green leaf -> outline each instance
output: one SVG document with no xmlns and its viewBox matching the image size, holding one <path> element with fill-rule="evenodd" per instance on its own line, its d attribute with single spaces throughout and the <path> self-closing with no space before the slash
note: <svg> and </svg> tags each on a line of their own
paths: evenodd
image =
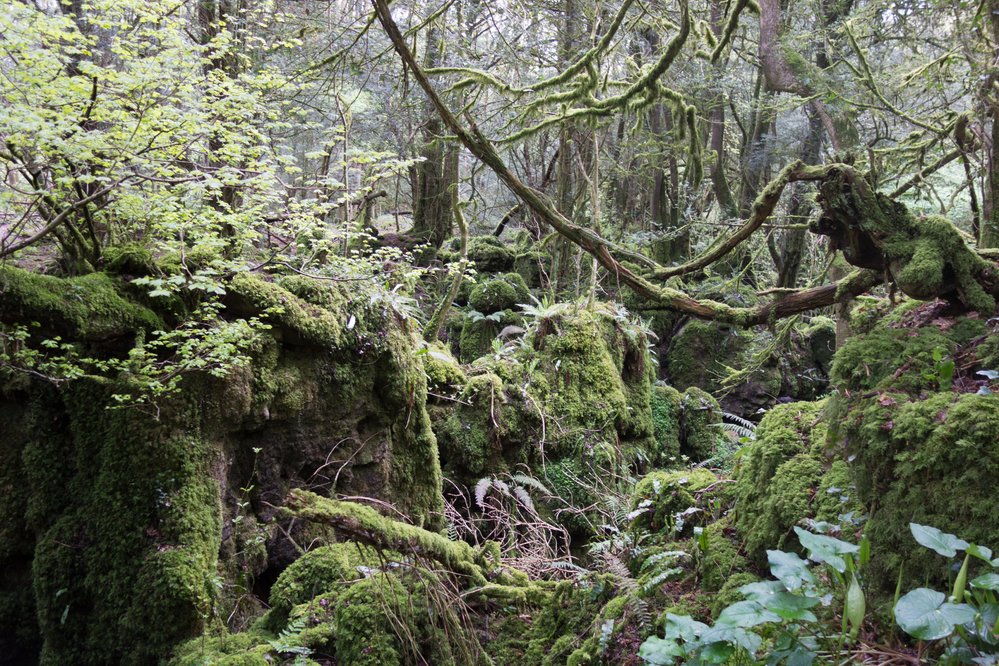
<svg viewBox="0 0 999 666">
<path fill-rule="evenodd" d="M 966 604 L 955 604 L 947 602 L 944 593 L 926 588 L 918 588 L 903 596 L 895 606 L 895 621 L 906 633 L 920 640 L 936 640 L 950 635 L 954 631 L 955 626 L 974 621 L 976 614 L 975 609 Z"/>
<path fill-rule="evenodd" d="M 640 647 L 638 655 L 648 664 L 656 666 L 673 665 L 676 661 L 676 659 L 684 656 L 684 650 L 673 640 L 660 638 L 653 636 L 645 640 Z"/>
<path fill-rule="evenodd" d="M 788 593 L 784 588 L 782 584 L 776 581 L 752 583 L 739 588 L 739 592 L 745 595 L 749 601 L 754 601 L 786 620 L 813 622 L 817 621 L 815 616 L 808 610 L 819 604 L 820 600 L 816 597 L 805 595 Z"/>
<path fill-rule="evenodd" d="M 992 572 L 990 572 L 977 577 L 970 582 L 971 586 L 977 589 L 981 589 L 995 591 L 999 591 L 999 574 Z"/>
<path fill-rule="evenodd" d="M 808 568 L 808 563 L 795 553 L 790 553 L 774 550 L 767 550 L 767 556 L 772 574 L 783 583 L 785 588 L 789 591 L 796 591 L 806 583 L 814 586 L 816 582 L 814 576 Z"/>
<path fill-rule="evenodd" d="M 719 623 L 702 634 L 701 641 L 703 647 L 701 653 L 702 659 L 710 658 L 713 663 L 724 663 L 713 659 L 726 653 L 724 645 L 734 646 L 741 648 L 753 656 L 762 644 L 762 639 L 754 633 L 748 632 L 742 627 L 722 624 L 719 617 Z M 726 655 L 731 656 L 732 651 L 728 650 Z"/>
<path fill-rule="evenodd" d="M 967 554 L 994 565 L 991 558 L 993 554 L 991 549 L 972 543 L 966 549 Z"/>
<path fill-rule="evenodd" d="M 913 536 L 918 543 L 945 557 L 954 557 L 959 550 L 963 550 L 969 547 L 968 543 L 952 534 L 946 533 L 933 527 L 910 523 L 909 526 Z"/>
<path fill-rule="evenodd" d="M 667 613 L 666 616 L 665 637 L 668 639 L 681 639 L 687 643 L 695 642 L 709 627 L 705 624 L 697 621 L 688 616 L 684 616 Z"/>
<path fill-rule="evenodd" d="M 774 612 L 766 608 L 757 601 L 748 600 L 735 603 L 724 609 L 717 619 L 716 626 L 741 627 L 752 627 L 761 624 L 780 621 L 781 617 Z M 701 640 L 706 640 L 703 635 Z"/>
<path fill-rule="evenodd" d="M 815 535 L 796 526 L 794 529 L 801 543 L 809 552 L 809 558 L 815 561 L 828 564 L 841 573 L 845 572 L 847 567 L 844 555 L 855 553 L 859 551 L 859 546 L 824 535 Z"/>
</svg>

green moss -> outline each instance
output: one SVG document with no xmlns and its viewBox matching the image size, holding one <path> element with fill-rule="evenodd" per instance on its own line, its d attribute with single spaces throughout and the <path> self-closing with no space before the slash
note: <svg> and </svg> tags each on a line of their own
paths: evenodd
<svg viewBox="0 0 999 666">
<path fill-rule="evenodd" d="M 108 270 L 119 275 L 142 276 L 152 275 L 157 271 L 151 251 L 146 247 L 137 243 L 128 243 L 109 247 L 104 251 L 103 260 Z"/>
<path fill-rule="evenodd" d="M 678 387 L 697 387 L 713 394 L 721 390 L 720 380 L 728 374 L 728 367 L 740 367 L 739 359 L 747 353 L 753 342 L 753 332 L 746 330 L 695 319 L 684 325 L 670 341 L 669 349 L 662 360 L 669 384 Z"/>
<path fill-rule="evenodd" d="M 740 453 L 740 463 L 736 471 L 735 501 L 735 525 L 744 536 L 746 552 L 761 560 L 766 549 L 782 548 L 789 537 L 793 539 L 792 527 L 801 519 L 814 516 L 817 508 L 812 501 L 825 471 L 820 453 L 825 442 L 826 430 L 822 417 L 824 401 L 810 403 L 792 403 L 775 407 L 764 417 L 756 431 L 756 440 L 746 445 Z"/>
<path fill-rule="evenodd" d="M 503 327 L 502 316 L 500 317 L 501 321 L 485 318 L 474 318 L 466 315 L 462 324 L 459 337 L 459 356 L 463 362 L 469 363 L 491 351 L 493 341 Z"/>
<path fill-rule="evenodd" d="M 738 591 L 740 587 L 756 582 L 760 579 L 757 576 L 748 572 L 740 572 L 732 575 L 727 579 L 718 591 L 713 598 L 711 606 L 711 614 L 715 619 L 726 608 L 731 605 L 744 599 L 744 595 Z"/>
<path fill-rule="evenodd" d="M 902 565 L 908 580 L 921 582 L 927 576 L 946 581 L 943 559 L 915 545 L 907 529 L 910 522 L 935 526 L 973 542 L 993 545 L 999 530 L 999 518 L 994 510 L 994 481 L 999 471 L 999 452 L 994 442 L 999 441 L 999 397 L 994 395 L 958 394 L 943 391 L 922 399 L 893 395 L 894 404 L 885 407 L 877 398 L 857 398 L 850 401 L 845 422 L 837 432 L 849 455 L 855 456 L 852 469 L 860 500 L 872 509 L 866 532 L 879 547 L 871 564 L 871 577 L 885 592 L 893 586 Z"/>
<path fill-rule="evenodd" d="M 498 239 L 492 236 L 475 236 L 468 239 L 468 258 L 475 263 L 476 269 L 481 273 L 500 273 L 512 270 L 514 263 L 515 255 L 514 251 L 506 246 Z"/>
<path fill-rule="evenodd" d="M 479 283 L 472 291 L 469 298 L 469 304 L 473 309 L 486 314 L 498 312 L 511 308 L 517 304 L 517 294 L 515 288 L 503 279 L 493 279 Z"/>
<path fill-rule="evenodd" d="M 713 456 L 723 435 L 720 428 L 722 421 L 722 411 L 717 401 L 708 393 L 695 387 L 690 387 L 684 393 L 681 400 L 681 452 L 694 462 L 701 462 Z"/>
<path fill-rule="evenodd" d="M 1 265 L 0 270 L 0 322 L 39 322 L 45 330 L 78 339 L 97 340 L 161 329 L 165 325 L 154 312 L 122 297 L 114 280 L 104 273 L 93 273 L 78 277 L 64 279 L 30 272 L 8 265 Z"/>
<path fill-rule="evenodd" d="M 633 520 L 633 526 L 648 531 L 665 531 L 670 534 L 674 530 L 677 515 L 696 505 L 694 493 L 714 484 L 719 480 L 714 474 L 703 468 L 669 472 L 655 471 L 646 475 L 636 484 L 630 499 L 632 511 L 646 509 Z"/>
<path fill-rule="evenodd" d="M 428 391 L 441 396 L 453 397 L 458 395 L 463 389 L 467 381 L 467 376 L 457 360 L 453 358 L 448 349 L 442 343 L 434 343 L 428 346 L 428 352 L 424 358 L 424 370 L 427 376 Z"/>
<path fill-rule="evenodd" d="M 178 425 L 199 421 L 200 406 L 191 401 L 162 414 L 158 423 L 136 410 L 103 410 L 98 406 L 111 403 L 110 394 L 121 388 L 107 382 L 80 379 L 63 390 L 72 438 L 36 439 L 25 446 L 24 457 L 39 502 L 28 508 L 34 527 L 40 534 L 33 561 L 33 581 L 43 645 L 40 661 L 44 664 L 148 663 L 159 659 L 176 641 L 199 632 L 210 615 L 214 595 L 213 577 L 220 544 L 221 518 L 217 486 L 209 471 L 214 459 L 201 434 L 178 435 Z M 51 455 L 59 452 L 64 462 L 58 474 L 49 474 Z M 49 501 L 45 495 L 69 496 L 73 501 L 57 504 Z M 68 456 L 59 449 L 71 440 L 73 450 Z M 143 635 L 143 642 L 129 640 L 134 635 Z"/>
<path fill-rule="evenodd" d="M 306 602 L 319 595 L 347 582 L 354 581 L 363 576 L 358 567 L 374 567 L 380 562 L 377 554 L 371 549 L 352 542 L 346 542 L 323 546 L 307 552 L 288 567 L 278 578 L 271 590 L 270 597 L 271 608 L 287 613 L 295 606 Z"/>
<path fill-rule="evenodd" d="M 740 554 L 739 548 L 735 540 L 735 531 L 729 525 L 729 521 L 723 520 L 705 526 L 702 538 L 707 542 L 707 549 L 702 551 L 695 541 L 691 548 L 699 549 L 696 554 L 701 585 L 704 590 L 711 592 L 718 592 L 733 575 L 746 570 L 748 561 Z"/>
<path fill-rule="evenodd" d="M 680 454 L 681 442 L 681 424 L 682 394 L 673 387 L 658 384 L 653 387 L 650 404 L 656 450 L 651 464 L 658 466 L 674 465 Z"/>
</svg>

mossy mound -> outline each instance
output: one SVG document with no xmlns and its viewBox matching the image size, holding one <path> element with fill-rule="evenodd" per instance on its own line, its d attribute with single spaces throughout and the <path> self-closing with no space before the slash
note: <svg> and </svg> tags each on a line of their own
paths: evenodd
<svg viewBox="0 0 999 666">
<path fill-rule="evenodd" d="M 489 314 L 515 308 L 518 304 L 527 303 L 531 294 L 523 278 L 518 273 L 508 273 L 479 282 L 471 291 L 468 300 L 468 305 L 475 310 L 485 314 Z"/>
<path fill-rule="evenodd" d="M 483 236 L 473 236 L 468 239 L 467 252 L 468 259 L 475 263 L 476 270 L 480 273 L 503 273 L 513 271 L 516 257 L 516 252 L 497 238 L 489 235 Z M 458 257 L 459 240 L 455 239 L 448 247 L 443 249 L 438 253 L 438 257 L 445 261 L 456 261 Z"/>
<path fill-rule="evenodd" d="M 931 525 L 992 548 L 998 546 L 999 516 L 994 508 L 995 480 L 999 475 L 999 396 L 979 389 L 988 382 L 976 374 L 990 354 L 985 323 L 977 318 L 936 318 L 916 329 L 904 327 L 911 321 L 921 322 L 933 315 L 934 303 L 908 308 L 904 317 L 890 317 L 866 334 L 853 337 L 838 353 L 833 367 L 837 391 L 830 404 L 831 442 L 842 457 L 852 461 L 849 466 L 859 497 L 871 514 L 866 529 L 874 547 L 869 577 L 886 591 L 892 589 L 902 567 L 907 580 L 922 583 L 927 577 L 946 579 L 943 559 L 916 545 L 909 532 L 909 522 Z"/>
<path fill-rule="evenodd" d="M 308 601 L 324 592 L 360 579 L 364 569 L 376 567 L 379 563 L 378 554 L 372 549 L 353 542 L 345 542 L 322 546 L 307 552 L 281 573 L 270 592 L 270 603 L 272 610 L 282 613 L 286 617 L 293 607 Z"/>
<path fill-rule="evenodd" d="M 0 442 L 0 530 L 0 642 L 6 653 L 50 664 L 155 664 L 180 640 L 199 634 L 208 624 L 228 618 L 265 569 L 277 572 L 294 558 L 294 550 L 274 524 L 274 511 L 291 487 L 307 485 L 316 489 L 377 497 L 393 503 L 416 522 L 438 527 L 441 498 L 439 459 L 426 408 L 426 377 L 411 326 L 380 301 L 356 290 L 290 279 L 283 286 L 244 274 L 229 284 L 224 317 L 248 317 L 267 311 L 272 328 L 255 339 L 249 365 L 235 368 L 224 378 L 188 375 L 178 396 L 158 399 L 155 414 L 141 406 L 121 408 L 112 396 L 136 390 L 130 378 L 80 378 L 54 386 L 4 375 L 0 395 L 4 434 Z M 86 342 L 88 354 L 103 357 L 126 355 L 138 333 L 164 325 L 156 313 L 132 301 L 123 285 L 103 274 L 63 280 L 0 268 L 0 317 L 5 324 L 39 321 L 44 335 L 59 334 L 71 342 Z M 294 538 L 313 537 L 288 524 Z"/>
<path fill-rule="evenodd" d="M 630 500 L 633 528 L 644 531 L 673 533 L 677 531 L 679 521 L 683 521 L 684 529 L 689 534 L 690 528 L 698 521 L 686 514 L 697 505 L 695 494 L 717 483 L 718 479 L 712 472 L 702 468 L 669 472 L 653 471 L 646 475 L 636 484 Z"/>
<path fill-rule="evenodd" d="M 836 522 L 840 514 L 856 509 L 856 496 L 841 460 L 831 464 L 825 459 L 826 428 L 825 401 L 792 403 L 775 407 L 764 417 L 756 431 L 756 440 L 746 445 L 740 452 L 740 462 L 736 470 L 735 499 L 735 525 L 745 538 L 745 549 L 756 561 L 765 561 L 765 549 L 793 549 L 797 544 L 792 528 L 805 518 Z"/>
</svg>

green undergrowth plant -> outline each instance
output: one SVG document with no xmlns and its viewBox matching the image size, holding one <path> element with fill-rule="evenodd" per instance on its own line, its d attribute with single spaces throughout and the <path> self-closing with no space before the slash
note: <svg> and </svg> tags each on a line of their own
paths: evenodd
<svg viewBox="0 0 999 666">
<path fill-rule="evenodd" d="M 864 587 L 863 569 L 870 560 L 872 546 L 865 536 L 856 544 L 818 532 L 827 525 L 815 524 L 816 532 L 794 527 L 799 541 L 808 554 L 807 560 L 787 551 L 767 550 L 767 559 L 773 580 L 748 583 L 737 588 L 744 598 L 719 610 L 712 626 L 685 615 L 667 613 L 664 635 L 649 637 L 638 651 L 645 664 L 780 664 L 807 666 L 816 663 L 844 663 L 873 657 L 875 652 L 903 654 L 902 649 L 875 647 L 861 630 L 872 628 L 877 620 L 868 614 L 868 595 Z M 951 559 L 965 553 L 948 594 L 923 586 L 900 597 L 897 590 L 892 616 L 899 629 L 916 641 L 917 663 L 990 665 L 999 662 L 999 563 L 989 548 L 970 543 L 935 528 L 912 523 L 910 529 L 918 544 Z M 971 565 L 976 562 L 985 571 L 970 579 Z"/>
</svg>

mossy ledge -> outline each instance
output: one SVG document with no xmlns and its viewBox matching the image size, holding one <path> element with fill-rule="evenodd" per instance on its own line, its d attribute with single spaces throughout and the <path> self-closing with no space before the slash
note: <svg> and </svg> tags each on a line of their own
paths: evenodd
<svg viewBox="0 0 999 666">
<path fill-rule="evenodd" d="M 158 400 L 159 420 L 139 407 L 118 408 L 112 396 L 134 389 L 128 377 L 86 377 L 52 385 L 18 376 L 0 380 L 0 414 L 3 418 L 0 531 L 0 644 L 6 653 L 44 664 L 147 664 L 161 661 L 180 640 L 202 634 L 208 626 L 230 617 L 258 579 L 273 576 L 298 556 L 284 532 L 312 540 L 302 523 L 279 525 L 274 509 L 293 487 L 379 497 L 393 504 L 417 525 L 440 529 L 441 479 L 436 443 L 426 409 L 426 376 L 412 324 L 370 293 L 291 278 L 278 283 L 243 274 L 229 283 L 223 317 L 263 316 L 273 327 L 257 336 L 248 366 L 234 368 L 224 379 L 189 374 L 179 395 Z M 137 338 L 165 327 L 164 318 L 115 278 L 100 274 L 68 279 L 34 275 L 10 266 L 0 268 L 0 319 L 4 326 L 40 322 L 39 335 L 61 335 L 66 342 L 86 344 L 87 353 L 98 358 L 126 355 Z"/>
</svg>

